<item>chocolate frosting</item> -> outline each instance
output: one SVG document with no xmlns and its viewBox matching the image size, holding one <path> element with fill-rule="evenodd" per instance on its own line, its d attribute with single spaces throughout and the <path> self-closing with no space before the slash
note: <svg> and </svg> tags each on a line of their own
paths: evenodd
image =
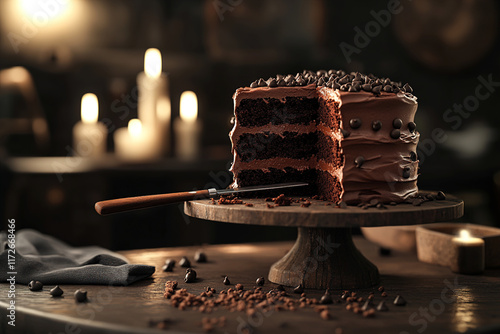
<svg viewBox="0 0 500 334">
<path fill-rule="evenodd" d="M 230 135 L 234 160 L 231 169 L 235 178 L 233 186 L 237 186 L 238 172 L 245 169 L 260 169 L 294 167 L 298 169 L 317 168 L 328 172 L 338 178 L 343 186 L 342 199 L 348 203 L 365 202 L 375 199 L 384 202 L 400 202 L 417 194 L 418 161 L 411 160 L 411 152 L 415 152 L 419 137 L 418 131 L 410 131 L 408 124 L 413 121 L 417 106 L 416 96 L 400 91 L 396 93 L 384 92 L 377 94 L 363 91 L 351 92 L 311 84 L 306 86 L 286 87 L 275 87 L 239 88 L 234 95 L 235 111 L 242 99 L 275 98 L 285 102 L 287 97 L 298 97 L 317 98 L 339 102 L 341 118 L 341 129 L 348 134 L 342 137 L 339 129 L 331 129 L 322 124 L 298 124 L 268 125 L 257 127 L 243 127 L 239 125 L 237 117 Z M 286 131 L 302 133 L 320 131 L 339 142 L 344 156 L 345 165 L 340 167 L 318 160 L 314 157 L 310 159 L 295 159 L 279 158 L 242 162 L 234 149 L 239 136 L 244 133 L 260 133 L 265 131 L 280 134 Z M 349 122 L 355 119 L 362 124 L 353 128 Z M 372 128 L 372 123 L 378 121 L 380 128 L 376 131 Z M 357 166 L 354 161 L 361 156 L 363 163 Z M 395 129 L 398 137 L 392 137 Z M 402 125 L 397 129 L 393 126 L 398 126 Z"/>
</svg>

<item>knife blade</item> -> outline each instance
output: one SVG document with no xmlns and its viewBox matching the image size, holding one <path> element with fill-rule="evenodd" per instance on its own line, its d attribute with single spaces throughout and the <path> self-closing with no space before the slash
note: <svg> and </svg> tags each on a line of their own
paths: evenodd
<svg viewBox="0 0 500 334">
<path fill-rule="evenodd" d="M 153 207 L 163 205 L 176 203 L 198 199 L 209 198 L 220 195 L 224 195 L 247 192 L 251 192 L 299 187 L 308 185 L 308 183 L 302 182 L 295 182 L 291 183 L 285 183 L 229 189 L 217 189 L 213 188 L 195 191 L 142 196 L 124 198 L 101 201 L 95 204 L 95 209 L 98 214 L 103 215 Z"/>
</svg>

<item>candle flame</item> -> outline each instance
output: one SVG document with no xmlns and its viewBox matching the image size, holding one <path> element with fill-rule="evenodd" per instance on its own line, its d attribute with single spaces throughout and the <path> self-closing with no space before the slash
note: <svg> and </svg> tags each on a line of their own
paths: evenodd
<svg viewBox="0 0 500 334">
<path fill-rule="evenodd" d="M 128 124 L 128 129 L 129 133 L 133 138 L 137 138 L 141 135 L 142 131 L 142 124 L 140 120 L 138 119 L 131 119 Z"/>
<path fill-rule="evenodd" d="M 159 50 L 155 48 L 151 48 L 146 51 L 144 61 L 144 70 L 147 76 L 152 78 L 156 78 L 160 77 L 162 70 L 162 58 L 161 54 Z"/>
<path fill-rule="evenodd" d="M 469 231 L 464 229 L 462 229 L 459 233 L 460 238 L 463 239 L 471 239 L 471 236 Z"/>
<path fill-rule="evenodd" d="M 197 117 L 198 109 L 198 105 L 197 98 L 195 93 L 191 91 L 186 91 L 181 94 L 180 105 L 180 116 L 182 120 L 188 122 L 192 122 L 196 121 Z"/>
<path fill-rule="evenodd" d="M 81 118 L 83 123 L 90 124 L 95 124 L 98 119 L 98 100 L 96 95 L 91 93 L 86 93 L 88 94 L 83 95 L 81 102 Z"/>
</svg>

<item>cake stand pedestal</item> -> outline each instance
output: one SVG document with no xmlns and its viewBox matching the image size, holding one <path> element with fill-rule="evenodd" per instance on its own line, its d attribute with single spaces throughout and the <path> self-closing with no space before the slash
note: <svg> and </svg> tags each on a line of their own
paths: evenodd
<svg viewBox="0 0 500 334">
<path fill-rule="evenodd" d="M 184 212 L 190 216 L 207 220 L 230 223 L 298 227 L 298 237 L 292 249 L 282 258 L 271 266 L 268 278 L 272 282 L 288 286 L 295 286 L 302 284 L 305 288 L 320 289 L 347 289 L 371 287 L 379 283 L 379 275 L 377 267 L 364 257 L 357 249 L 352 240 L 351 227 L 368 227 L 423 224 L 456 219 L 463 215 L 463 201 L 448 195 L 446 200 L 424 202 L 419 207 L 408 204 L 399 204 L 382 208 L 363 208 L 352 206 L 342 209 L 323 201 L 309 200 L 313 203 L 308 207 L 301 207 L 301 203 L 294 203 L 290 206 L 277 206 L 269 209 L 264 198 L 244 199 L 244 203 L 250 203 L 254 206 L 246 206 L 241 204 L 229 205 L 212 204 L 212 200 L 198 200 L 185 202 Z M 425 194 L 430 192 L 419 192 Z"/>
</svg>

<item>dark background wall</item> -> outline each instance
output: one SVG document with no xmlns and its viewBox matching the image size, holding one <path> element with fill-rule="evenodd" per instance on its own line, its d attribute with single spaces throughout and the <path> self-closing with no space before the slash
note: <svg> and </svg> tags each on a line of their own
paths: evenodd
<svg viewBox="0 0 500 334">
<path fill-rule="evenodd" d="M 100 199 L 200 188 L 212 182 L 224 187 L 229 181 L 226 171 L 231 160 L 228 135 L 232 113 L 232 95 L 235 89 L 248 84 L 259 77 L 266 78 L 277 73 L 295 73 L 307 69 L 338 69 L 367 72 L 410 83 L 419 99 L 419 109 L 416 120 L 421 136 L 420 154 L 421 166 L 420 187 L 424 189 L 442 189 L 466 200 L 466 221 L 499 226 L 500 179 L 499 130 L 500 50 L 498 32 L 499 7 L 494 0 L 464 1 L 362 1 L 350 2 L 282 0 L 218 0 L 162 1 L 118 0 L 70 0 L 67 8 L 53 0 L 50 8 L 35 8 L 30 14 L 19 5 L 30 1 L 2 0 L 0 6 L 0 70 L 19 65 L 27 68 L 32 75 L 50 131 L 50 141 L 46 151 L 40 151 L 28 135 L 7 135 L 5 129 L 0 128 L 2 155 L 0 208 L 3 221 L 15 217 L 19 227 L 33 227 L 77 244 L 95 243 L 118 249 L 200 243 L 235 242 L 293 238 L 295 232 L 289 229 L 265 228 L 205 222 L 186 218 L 178 207 L 167 207 L 102 218 L 93 213 L 93 203 Z M 113 103 L 125 104 L 136 84 L 136 75 L 142 70 L 144 51 L 150 46 L 162 51 L 164 71 L 169 73 L 173 118 L 178 116 L 180 94 L 186 90 L 195 90 L 199 99 L 199 111 L 204 127 L 201 160 L 187 163 L 178 161 L 172 154 L 154 163 L 83 170 L 77 167 L 65 173 L 62 181 L 53 173 L 43 171 L 41 163 L 23 168 L 13 162 L 12 156 L 68 156 L 72 127 L 79 119 L 80 97 L 88 91 L 99 96 L 101 118 L 109 118 L 115 127 L 122 127 L 138 113 L 135 107 L 128 107 L 129 117 L 123 119 L 112 109 Z M 0 92 L 0 118 L 16 118 L 27 109 L 17 92 L 3 88 Z M 33 21 L 33 14 L 42 12 L 56 15 L 48 21 Z M 108 135 L 108 151 L 113 153 L 112 135 Z"/>
</svg>

